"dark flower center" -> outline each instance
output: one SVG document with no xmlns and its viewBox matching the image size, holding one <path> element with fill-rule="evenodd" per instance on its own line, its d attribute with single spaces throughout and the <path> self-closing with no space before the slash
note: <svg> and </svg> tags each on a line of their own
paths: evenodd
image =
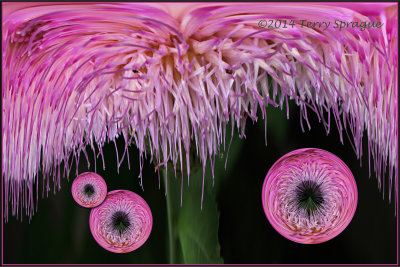
<svg viewBox="0 0 400 267">
<path fill-rule="evenodd" d="M 323 207 L 325 200 L 324 202 L 323 194 L 321 188 L 321 184 L 317 184 L 315 181 L 307 180 L 303 181 L 296 186 L 295 193 L 295 198 L 298 209 L 306 211 L 308 216 L 314 215 L 320 212 Z"/>
<path fill-rule="evenodd" d="M 129 220 L 128 213 L 122 211 L 118 211 L 113 214 L 111 219 L 112 221 L 112 225 L 115 230 L 119 231 L 120 235 L 128 229 L 130 225 L 131 225 Z"/>
<path fill-rule="evenodd" d="M 84 193 L 89 197 L 93 195 L 95 190 L 94 191 L 94 187 L 90 184 L 86 184 L 84 187 Z"/>
</svg>

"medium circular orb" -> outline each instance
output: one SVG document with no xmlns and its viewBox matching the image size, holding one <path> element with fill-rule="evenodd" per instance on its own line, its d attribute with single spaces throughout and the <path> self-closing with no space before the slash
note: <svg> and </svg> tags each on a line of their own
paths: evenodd
<svg viewBox="0 0 400 267">
<path fill-rule="evenodd" d="M 71 189 L 74 200 L 80 205 L 87 208 L 92 208 L 97 206 L 101 204 L 104 200 L 107 194 L 107 187 L 106 183 L 103 178 L 99 175 L 95 173 L 91 172 L 87 172 L 81 174 L 77 176 L 73 182 Z"/>
<path fill-rule="evenodd" d="M 344 162 L 332 153 L 317 148 L 305 148 L 290 152 L 279 159 L 269 170 L 264 181 L 262 192 L 262 199 L 264 211 L 268 220 L 275 230 L 288 239 L 295 242 L 305 244 L 315 244 L 327 241 L 338 235 L 348 226 L 354 215 L 357 205 L 358 193 L 355 180 L 350 170 Z"/>
<path fill-rule="evenodd" d="M 145 243 L 151 233 L 153 220 L 151 211 L 145 200 L 135 193 L 127 190 L 116 190 L 108 193 L 104 202 L 99 206 L 91 210 L 89 221 L 91 233 L 98 244 L 106 250 L 116 253 L 127 253 L 137 249 Z"/>
</svg>

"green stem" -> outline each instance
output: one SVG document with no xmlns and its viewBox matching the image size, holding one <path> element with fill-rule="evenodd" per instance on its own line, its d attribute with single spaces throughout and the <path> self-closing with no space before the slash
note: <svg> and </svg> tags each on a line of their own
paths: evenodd
<svg viewBox="0 0 400 267">
<path fill-rule="evenodd" d="M 165 169 L 161 172 L 163 173 L 164 183 L 166 191 L 166 199 L 167 213 L 168 225 L 169 245 L 169 263 L 174 265 L 175 261 L 175 250 L 174 252 L 175 244 L 174 245 L 175 238 L 174 238 L 172 226 L 173 226 L 172 219 L 171 197 L 171 190 L 168 188 L 167 183 L 167 174 Z"/>
</svg>

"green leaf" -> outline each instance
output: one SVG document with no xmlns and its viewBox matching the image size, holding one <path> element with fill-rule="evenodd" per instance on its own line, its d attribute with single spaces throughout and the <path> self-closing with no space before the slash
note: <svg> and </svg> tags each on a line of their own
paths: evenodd
<svg viewBox="0 0 400 267">
<path fill-rule="evenodd" d="M 203 202 L 202 204 L 203 178 L 203 171 L 201 167 L 194 173 L 190 174 L 189 185 L 187 176 L 182 177 L 179 171 L 177 173 L 177 178 L 171 165 L 169 164 L 167 180 L 168 183 L 166 200 L 167 202 L 168 224 L 169 240 L 167 244 L 169 252 L 169 263 L 196 264 L 222 264 L 223 260 L 220 254 L 220 247 L 218 238 L 219 218 L 219 213 L 216 198 L 219 188 L 229 175 L 230 168 L 234 166 L 239 157 L 242 146 L 242 142 L 236 135 L 232 140 L 227 163 L 227 168 L 225 171 L 225 166 L 227 151 L 215 159 L 214 172 L 215 176 L 213 180 L 210 161 L 207 162 L 207 166 L 204 178 L 204 189 Z M 230 129 L 226 141 L 226 151 L 228 149 L 230 138 Z M 182 194 L 182 207 L 181 204 L 181 188 L 183 188 Z"/>
<path fill-rule="evenodd" d="M 169 230 L 169 253 L 170 263 L 197 264 L 214 263 L 223 263 L 220 253 L 220 248 L 218 238 L 219 216 L 215 195 L 215 191 L 213 191 L 211 178 L 206 175 L 202 210 L 201 205 L 202 179 L 203 173 L 201 169 L 194 174 L 190 176 L 190 186 L 187 186 L 187 176 L 184 180 L 182 206 L 180 202 L 181 190 L 181 177 L 177 178 L 173 176 L 174 172 L 168 172 L 168 181 L 167 202 Z"/>
<path fill-rule="evenodd" d="M 182 250 L 183 263 L 188 264 L 211 264 L 223 263 L 220 253 L 220 248 L 218 238 L 219 214 L 216 201 L 215 192 L 211 186 L 211 177 L 205 176 L 205 186 L 203 202 L 203 207 L 201 210 L 202 175 L 202 171 L 199 171 L 190 177 L 190 186 L 184 191 L 183 204 L 178 216 L 178 236 Z"/>
</svg>

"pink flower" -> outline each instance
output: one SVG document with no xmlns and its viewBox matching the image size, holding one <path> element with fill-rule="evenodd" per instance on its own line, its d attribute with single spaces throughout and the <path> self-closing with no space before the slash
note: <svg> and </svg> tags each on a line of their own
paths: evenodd
<svg viewBox="0 0 400 267">
<path fill-rule="evenodd" d="M 7 219 L 9 200 L 14 214 L 23 206 L 28 216 L 32 216 L 34 201 L 34 188 L 39 170 L 44 174 L 46 187 L 42 189 L 49 192 L 49 179 L 54 180 L 54 189 L 60 185 L 60 178 L 69 173 L 73 161 L 79 161 L 79 155 L 90 145 L 97 156 L 102 154 L 102 146 L 122 135 L 126 143 L 124 154 L 118 161 L 118 168 L 127 155 L 128 146 L 134 143 L 141 153 L 140 169 L 147 154 L 161 165 L 169 161 L 190 173 L 189 150 L 195 148 L 204 168 L 209 158 L 212 162 L 225 140 L 226 126 L 230 121 L 244 137 L 247 118 L 257 122 L 257 109 L 261 110 L 266 123 L 266 107 L 270 105 L 288 108 L 288 100 L 294 100 L 300 109 L 300 123 L 308 123 L 307 110 L 314 110 L 329 133 L 331 124 L 329 115 L 333 115 L 342 140 L 344 132 L 350 136 L 357 156 L 362 157 L 362 138 L 365 130 L 368 138 L 368 154 L 372 156 L 379 186 L 383 188 L 386 166 L 389 166 L 389 199 L 394 182 L 397 189 L 398 115 L 398 68 L 397 59 L 398 37 L 396 4 L 304 3 L 161 3 L 140 4 L 136 3 L 4 3 L 3 8 L 3 77 L 3 151 L 3 175 L 6 202 L 5 215 Z M 384 23 L 380 28 L 347 28 L 339 30 L 333 27 L 335 20 L 357 22 Z M 300 20 L 333 23 L 327 29 L 302 26 Z M 281 20 L 279 28 L 259 28 L 259 21 Z M 144 148 L 147 141 L 150 147 L 150 153 Z M 284 19 L 288 25 L 283 29 Z M 62 161 L 66 167 L 60 169 Z"/>
<path fill-rule="evenodd" d="M 145 243 L 151 232 L 153 220 L 151 211 L 145 200 L 138 195 L 128 190 L 115 190 L 108 193 L 104 202 L 99 206 L 91 210 L 89 222 L 92 235 L 98 244 L 107 250 L 116 253 L 127 253 L 137 249 Z"/>
<path fill-rule="evenodd" d="M 334 155 L 324 150 L 312 148 L 306 148 L 293 151 L 280 158 L 270 169 L 265 179 L 262 191 L 262 201 L 265 213 L 270 223 L 281 235 L 295 242 L 306 244 L 314 244 L 328 241 L 342 232 L 348 225 L 352 219 L 356 209 L 358 196 L 356 183 L 351 172 L 344 162 Z"/>
<path fill-rule="evenodd" d="M 101 204 L 104 200 L 107 194 L 107 187 L 106 183 L 103 178 L 99 175 L 95 173 L 90 172 L 86 172 L 79 175 L 73 181 L 71 189 L 74 200 L 80 205 L 87 208 L 91 208 L 96 207 Z"/>
</svg>

